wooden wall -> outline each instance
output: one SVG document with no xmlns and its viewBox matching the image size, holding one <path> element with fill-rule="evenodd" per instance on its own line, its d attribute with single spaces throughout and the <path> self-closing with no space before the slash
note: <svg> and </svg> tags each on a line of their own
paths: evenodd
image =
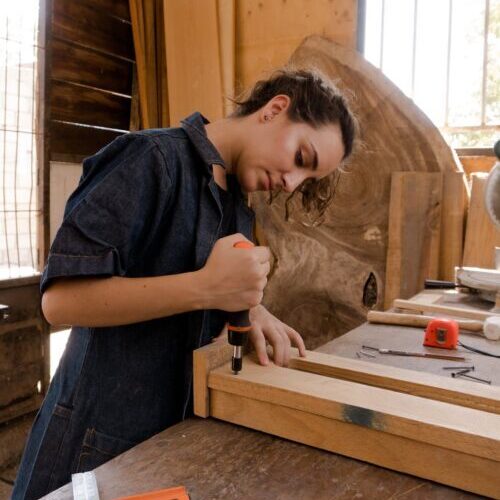
<svg viewBox="0 0 500 500">
<path fill-rule="evenodd" d="M 342 45 L 352 48 L 356 48 L 357 18 L 357 0 L 236 0 L 236 77 L 238 89 L 242 90 L 250 86 L 266 72 L 285 63 L 304 38 L 313 34 L 323 35 Z"/>
<path fill-rule="evenodd" d="M 132 79 L 135 56 L 133 46 L 128 0 L 52 0 L 52 7 L 48 17 L 47 64 L 48 107 L 47 112 L 49 138 L 50 160 L 77 161 L 95 152 L 114 138 L 129 129 Z"/>
</svg>

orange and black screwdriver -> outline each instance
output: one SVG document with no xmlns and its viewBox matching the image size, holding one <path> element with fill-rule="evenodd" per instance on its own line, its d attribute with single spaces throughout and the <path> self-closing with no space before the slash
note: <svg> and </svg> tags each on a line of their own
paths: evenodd
<svg viewBox="0 0 500 500">
<path fill-rule="evenodd" d="M 228 313 L 228 343 L 233 346 L 232 365 L 233 374 L 237 375 L 242 368 L 242 348 L 246 341 L 248 334 L 251 329 L 251 325 L 249 317 L 249 310 L 241 310 L 243 311 L 232 312 Z M 246 241 L 240 241 L 233 244 L 234 248 L 249 249 L 254 247 L 253 243 Z"/>
</svg>

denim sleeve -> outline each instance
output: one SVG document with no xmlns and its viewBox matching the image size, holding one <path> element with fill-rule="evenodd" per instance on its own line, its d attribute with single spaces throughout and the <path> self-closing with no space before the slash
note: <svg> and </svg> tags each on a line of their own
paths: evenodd
<svg viewBox="0 0 500 500">
<path fill-rule="evenodd" d="M 127 134 L 118 138 L 95 155 L 85 160 L 83 174 L 78 187 L 67 202 L 63 222 L 54 239 L 42 277 L 40 287 L 42 294 L 54 278 L 74 276 L 124 276 L 140 255 L 168 210 L 171 197 L 172 183 L 168 172 L 166 160 L 159 148 L 149 137 L 139 134 Z"/>
</svg>

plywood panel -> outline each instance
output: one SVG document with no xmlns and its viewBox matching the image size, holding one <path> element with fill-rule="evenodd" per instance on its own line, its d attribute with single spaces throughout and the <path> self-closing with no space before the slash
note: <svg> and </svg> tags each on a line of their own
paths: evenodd
<svg viewBox="0 0 500 500">
<path fill-rule="evenodd" d="M 271 1 L 251 0 L 238 0 L 237 5 L 236 24 L 237 82 L 240 89 L 249 87 L 266 72 L 286 63 L 289 58 L 305 37 L 315 34 L 324 35 L 345 46 L 356 48 L 357 0 L 275 0 Z"/>
<path fill-rule="evenodd" d="M 233 109 L 234 106 L 232 101 L 227 98 L 234 98 L 235 91 L 236 35 L 236 9 L 235 0 L 217 0 L 217 6 L 219 42 L 221 77 L 223 96 L 224 117 L 229 115 Z"/>
<path fill-rule="evenodd" d="M 221 118 L 223 114 L 223 94 L 221 76 L 217 12 L 217 0 L 207 0 L 200 2 L 193 0 L 164 0 L 165 35 L 170 122 L 172 126 L 177 126 L 182 118 L 197 110 L 204 114 L 211 121 Z"/>
</svg>

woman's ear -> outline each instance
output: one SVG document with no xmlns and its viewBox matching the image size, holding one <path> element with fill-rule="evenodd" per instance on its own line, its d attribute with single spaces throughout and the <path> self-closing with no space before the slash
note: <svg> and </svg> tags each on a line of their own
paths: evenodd
<svg viewBox="0 0 500 500">
<path fill-rule="evenodd" d="M 276 96 L 269 100 L 267 104 L 261 108 L 259 115 L 261 121 L 265 122 L 269 122 L 282 113 L 287 111 L 290 104 L 290 97 L 284 94 L 281 94 Z"/>
</svg>

